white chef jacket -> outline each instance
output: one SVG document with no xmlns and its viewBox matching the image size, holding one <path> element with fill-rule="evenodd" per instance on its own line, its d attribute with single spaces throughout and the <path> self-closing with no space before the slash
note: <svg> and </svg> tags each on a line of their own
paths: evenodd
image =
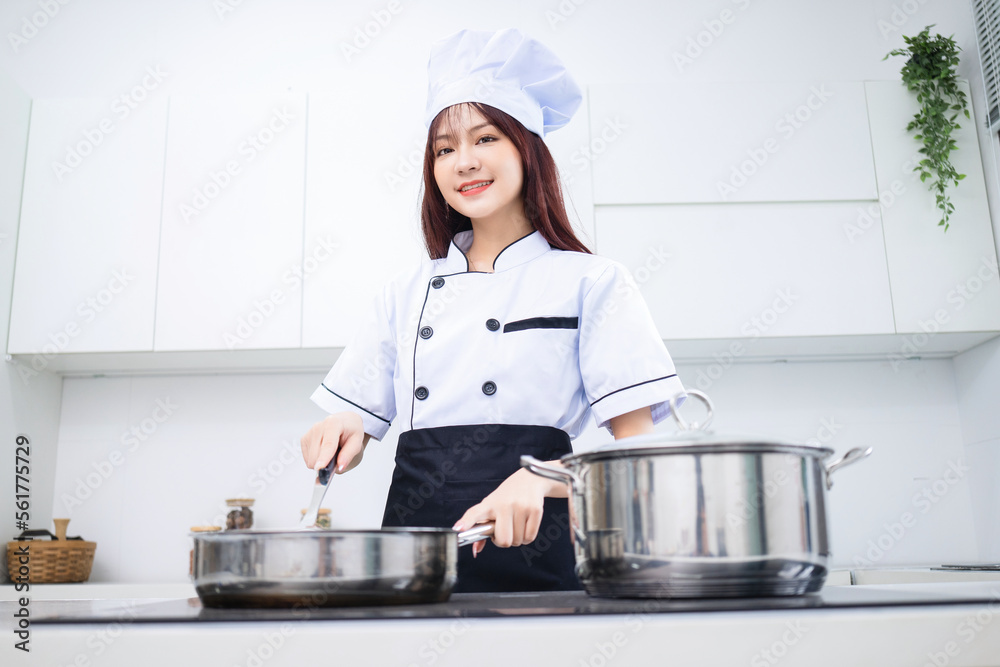
<svg viewBox="0 0 1000 667">
<path fill-rule="evenodd" d="M 515 424 L 557 427 L 576 438 L 592 413 L 597 425 L 610 429 L 609 419 L 651 405 L 654 424 L 669 416 L 669 398 L 684 391 L 635 281 L 621 264 L 599 256 L 551 248 L 538 230 L 508 245 L 495 259 L 492 273 L 470 271 L 466 254 L 474 238 L 472 230 L 457 233 L 445 258 L 427 261 L 397 276 L 383 287 L 349 345 L 310 398 L 330 413 L 350 411 L 361 415 L 365 432 L 380 441 L 396 417 L 403 419 L 402 430 L 458 425 Z"/>
</svg>

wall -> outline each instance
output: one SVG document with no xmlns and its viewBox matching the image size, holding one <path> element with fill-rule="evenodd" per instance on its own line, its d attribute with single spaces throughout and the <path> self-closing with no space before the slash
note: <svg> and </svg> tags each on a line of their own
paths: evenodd
<svg viewBox="0 0 1000 667">
<path fill-rule="evenodd" d="M 544 40 L 568 62 L 581 83 L 656 81 L 864 80 L 897 78 L 901 60 L 881 57 L 928 23 L 944 34 L 955 33 L 967 55 L 962 74 L 975 83 L 977 69 L 968 4 L 933 0 L 912 3 L 860 0 L 832 3 L 725 1 L 709 2 L 512 2 L 482 8 L 453 0 L 429 7 L 400 3 L 255 2 L 220 11 L 224 4 L 189 1 L 151 6 L 111 1 L 67 5 L 19 49 L 0 50 L 0 64 L 31 97 L 115 97 L 132 88 L 147 66 L 163 68 L 172 95 L 244 89 L 344 91 L 345 103 L 393 107 L 393 85 L 371 85 L 392 77 L 423 81 L 428 41 L 462 27 L 489 29 L 516 25 Z M 64 383 L 53 513 L 72 516 L 71 533 L 99 541 L 93 581 L 181 581 L 186 571 L 187 527 L 219 518 L 225 496 L 248 494 L 258 498 L 258 525 L 290 526 L 308 499 L 308 475 L 294 460 L 297 437 L 323 414 L 306 399 L 323 374 L 323 373 L 71 378 Z M 987 520 L 996 499 L 981 492 L 988 472 L 981 467 L 943 483 L 946 471 L 972 462 L 989 463 L 1000 430 L 986 418 L 999 392 L 995 381 L 982 381 L 983 367 L 995 368 L 1000 346 L 995 342 L 955 359 L 915 361 L 894 368 L 884 361 L 734 365 L 711 386 L 722 428 L 792 438 L 824 438 L 839 452 L 864 443 L 877 448 L 871 460 L 838 473 L 830 496 L 835 564 L 904 564 L 996 558 L 997 528 Z M 381 444 L 373 443 L 363 469 L 337 480 L 327 505 L 338 508 L 340 526 L 373 526 L 381 514 L 396 430 Z M 39 9 L 34 1 L 5 3 L 2 24 L 16 26 Z M 408 141 L 383 159 L 389 172 L 413 149 Z M 366 45 L 358 35 L 375 16 L 384 19 Z M 422 133 L 421 118 L 406 118 L 416 139 Z M 703 367 L 681 366 L 682 378 L 694 378 Z M 587 448 L 602 439 L 591 431 L 578 444 Z M 991 152 L 984 153 L 988 177 L 997 173 Z M 914 519 L 901 533 L 895 526 L 908 511 Z M 995 180 L 989 177 L 991 205 L 996 205 Z M 108 457 L 113 449 L 122 451 L 118 467 Z M 132 426 L 146 439 L 128 439 Z"/>
<path fill-rule="evenodd" d="M 30 441 L 28 470 L 30 528 L 38 529 L 48 527 L 52 511 L 53 480 L 55 471 L 62 378 L 42 370 L 38 372 L 31 368 L 21 370 L 9 363 L 0 366 L 0 468 L 0 542 L 4 545 L 24 528 L 15 522 L 16 504 L 26 500 L 15 496 L 25 491 L 16 487 L 15 470 L 26 463 L 16 460 L 15 442 L 19 435 L 26 435 Z M 31 104 L 30 99 L 4 72 L 0 72 L 0 330 L 6 335 L 9 323 L 21 186 Z M 7 570 L 5 561 L 0 570 L 0 582 L 7 579 Z"/>
</svg>

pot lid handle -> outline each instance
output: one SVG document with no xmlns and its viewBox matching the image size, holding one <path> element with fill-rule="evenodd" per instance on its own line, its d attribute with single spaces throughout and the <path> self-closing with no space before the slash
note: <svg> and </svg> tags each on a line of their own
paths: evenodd
<svg viewBox="0 0 1000 667">
<path fill-rule="evenodd" d="M 706 431 L 713 419 L 714 415 L 713 406 L 711 401 L 706 394 L 697 390 L 687 390 L 674 396 L 669 401 L 671 414 L 682 431 L 695 430 Z M 677 402 L 678 398 L 685 395 L 693 396 L 701 400 L 705 405 L 707 409 L 707 414 L 703 423 L 695 422 L 688 424 L 679 414 Z"/>
</svg>

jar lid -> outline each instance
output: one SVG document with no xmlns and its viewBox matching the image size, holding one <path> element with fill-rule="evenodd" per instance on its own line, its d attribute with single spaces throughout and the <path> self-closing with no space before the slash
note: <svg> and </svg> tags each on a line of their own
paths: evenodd
<svg viewBox="0 0 1000 667">
<path fill-rule="evenodd" d="M 225 501 L 227 506 L 232 507 L 251 507 L 254 503 L 254 498 L 230 498 Z"/>
<path fill-rule="evenodd" d="M 320 515 L 328 515 L 332 512 L 330 508 L 319 508 L 317 514 Z M 301 509 L 299 514 L 305 515 L 307 511 L 306 509 Z"/>
<path fill-rule="evenodd" d="M 214 532 L 221 531 L 221 527 L 217 526 L 210 526 L 207 525 L 203 526 L 194 526 L 190 527 L 190 532 L 194 532 L 198 533 L 205 532 Z"/>
</svg>

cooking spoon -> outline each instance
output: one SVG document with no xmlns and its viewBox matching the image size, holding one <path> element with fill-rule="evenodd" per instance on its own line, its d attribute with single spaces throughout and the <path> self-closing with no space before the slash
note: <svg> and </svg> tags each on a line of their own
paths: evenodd
<svg viewBox="0 0 1000 667">
<path fill-rule="evenodd" d="M 336 462 L 336 456 L 334 456 L 327 466 L 319 470 L 316 477 L 313 488 L 313 495 L 308 509 L 301 519 L 298 525 L 298 529 L 313 529 L 317 527 L 316 524 L 320 507 L 324 498 L 330 482 L 333 477 L 333 469 Z"/>
</svg>

